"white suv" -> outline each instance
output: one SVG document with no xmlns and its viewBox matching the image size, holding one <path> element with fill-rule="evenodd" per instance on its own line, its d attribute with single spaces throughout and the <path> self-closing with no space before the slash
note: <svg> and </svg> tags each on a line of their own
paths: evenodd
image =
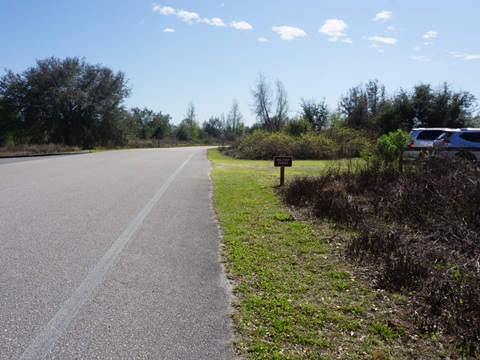
<svg viewBox="0 0 480 360">
<path fill-rule="evenodd" d="M 480 161 L 480 128 L 463 128 L 455 131 L 448 131 L 441 135 L 435 142 L 435 154 L 440 156 L 449 155 L 454 155 L 463 159 L 475 161 Z"/>
<path fill-rule="evenodd" d="M 411 130 L 410 135 L 411 139 L 404 149 L 404 157 L 417 157 L 421 154 L 426 154 L 427 152 L 431 152 L 434 144 L 434 140 L 443 134 L 448 131 L 455 130 L 448 128 L 415 128 Z"/>
</svg>

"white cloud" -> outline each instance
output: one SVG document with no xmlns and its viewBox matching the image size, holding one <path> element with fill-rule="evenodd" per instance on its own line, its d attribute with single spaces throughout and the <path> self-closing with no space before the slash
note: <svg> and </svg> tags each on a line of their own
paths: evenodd
<svg viewBox="0 0 480 360">
<path fill-rule="evenodd" d="M 155 4 L 154 4 L 152 8 L 153 11 L 165 16 L 175 15 L 181 19 L 188 24 L 192 24 L 195 22 L 200 22 L 201 20 L 200 16 L 196 13 L 194 12 L 190 12 L 182 10 L 177 10 L 173 8 L 168 6 L 162 7 Z"/>
<path fill-rule="evenodd" d="M 427 57 L 425 56 L 417 55 L 414 55 L 410 56 L 410 58 L 416 61 L 422 62 L 426 62 L 427 61 Z"/>
<path fill-rule="evenodd" d="M 176 12 L 176 15 L 184 21 L 185 23 L 190 24 L 190 25 L 195 23 L 196 22 L 201 22 L 202 20 L 198 14 L 194 12 L 190 12 L 182 10 L 180 10 Z"/>
<path fill-rule="evenodd" d="M 220 27 L 224 27 L 227 25 L 221 20 L 223 19 L 217 18 L 213 18 L 211 19 L 203 19 L 203 22 L 209 25 L 214 26 Z"/>
<path fill-rule="evenodd" d="M 154 12 L 158 12 L 162 15 L 168 16 L 170 15 L 174 15 L 176 14 L 176 10 L 174 8 L 166 6 L 167 7 L 161 7 L 155 4 L 154 4 L 152 9 Z"/>
<path fill-rule="evenodd" d="M 168 33 L 175 33 L 175 29 L 171 28 L 165 28 L 163 31 L 163 32 Z"/>
<path fill-rule="evenodd" d="M 385 33 L 389 33 L 396 34 L 398 33 L 397 29 L 393 26 L 389 26 L 385 29 Z"/>
<path fill-rule="evenodd" d="M 480 60 L 480 54 L 473 54 L 454 52 L 450 52 L 452 53 L 450 54 L 456 58 L 460 58 L 464 60 Z"/>
<path fill-rule="evenodd" d="M 464 59 L 467 60 L 480 60 L 480 54 L 465 54 Z"/>
<path fill-rule="evenodd" d="M 383 22 L 389 20 L 392 16 L 392 12 L 390 11 L 383 11 L 381 12 L 376 14 L 374 20 L 375 21 L 381 21 Z"/>
<path fill-rule="evenodd" d="M 373 43 L 375 44 L 371 44 L 370 47 L 371 48 L 376 50 L 381 53 L 383 53 L 385 51 L 382 47 L 377 44 Z"/>
<path fill-rule="evenodd" d="M 351 43 L 351 39 L 347 38 L 345 31 L 349 26 L 342 20 L 336 19 L 328 19 L 320 29 L 319 32 L 329 37 L 329 41 L 334 42 L 341 40 L 342 42 Z"/>
<path fill-rule="evenodd" d="M 179 18 L 184 22 L 191 25 L 197 23 L 202 23 L 207 24 L 211 26 L 222 27 L 228 26 L 226 25 L 221 18 L 215 17 L 210 19 L 206 18 L 201 18 L 199 14 L 195 12 L 191 12 L 183 10 L 177 10 L 172 7 L 167 6 L 163 7 L 155 4 L 151 7 L 153 11 L 165 16 L 175 15 Z M 233 21 L 227 25 L 238 30 L 249 30 L 253 28 L 248 22 L 244 21 Z M 224 6 L 223 2 L 220 7 L 223 8 Z"/>
<path fill-rule="evenodd" d="M 367 40 L 371 42 L 370 48 L 377 50 L 377 51 L 382 53 L 385 51 L 383 45 L 393 45 L 397 43 L 397 39 L 393 38 L 376 36 L 372 36 L 374 37 L 368 37 Z"/>
<path fill-rule="evenodd" d="M 425 39 L 429 39 L 436 38 L 438 36 L 438 32 L 434 31 L 430 31 L 423 35 L 424 40 Z"/>
<path fill-rule="evenodd" d="M 380 43 L 382 44 L 393 45 L 397 43 L 397 39 L 393 38 L 382 37 L 378 36 L 372 36 L 374 37 L 369 37 L 368 40 L 375 44 Z"/>
<path fill-rule="evenodd" d="M 234 21 L 230 23 L 229 22 L 229 26 L 238 30 L 250 30 L 253 28 L 248 22 L 244 21 Z"/>
<path fill-rule="evenodd" d="M 279 27 L 272 27 L 272 30 L 278 34 L 282 40 L 286 41 L 290 41 L 293 40 L 298 37 L 303 37 L 307 35 L 305 31 L 301 29 L 295 27 L 287 26 L 281 26 Z"/>
<path fill-rule="evenodd" d="M 258 42 L 268 42 L 268 39 L 264 37 L 260 37 L 259 39 L 258 37 Z"/>
</svg>

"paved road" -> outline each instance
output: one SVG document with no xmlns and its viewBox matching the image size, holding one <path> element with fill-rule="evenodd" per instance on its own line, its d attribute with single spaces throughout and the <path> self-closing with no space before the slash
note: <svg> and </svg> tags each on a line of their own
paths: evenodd
<svg viewBox="0 0 480 360">
<path fill-rule="evenodd" d="M 219 234 L 210 202 L 211 185 L 206 148 L 180 148 L 105 152 L 70 156 L 37 158 L 15 162 L 0 161 L 0 359 L 232 359 L 231 343 L 232 334 L 228 317 L 230 293 L 219 259 Z"/>
</svg>

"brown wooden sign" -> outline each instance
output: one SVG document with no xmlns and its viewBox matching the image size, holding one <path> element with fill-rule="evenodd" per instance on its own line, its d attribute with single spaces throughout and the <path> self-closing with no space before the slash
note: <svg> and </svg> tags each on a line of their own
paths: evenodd
<svg viewBox="0 0 480 360">
<path fill-rule="evenodd" d="M 277 167 L 292 167 L 293 157 L 291 156 L 275 156 L 274 159 L 274 166 Z"/>
<path fill-rule="evenodd" d="M 275 156 L 274 159 L 274 166 L 276 167 L 280 167 L 280 186 L 284 186 L 285 174 L 285 167 L 292 167 L 293 157 L 291 156 Z"/>
</svg>

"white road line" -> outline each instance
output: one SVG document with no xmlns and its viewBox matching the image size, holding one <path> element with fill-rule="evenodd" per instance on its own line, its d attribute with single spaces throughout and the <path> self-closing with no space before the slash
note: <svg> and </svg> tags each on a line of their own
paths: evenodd
<svg viewBox="0 0 480 360">
<path fill-rule="evenodd" d="M 42 330 L 34 341 L 29 346 L 19 359 L 36 359 L 44 359 L 56 343 L 78 312 L 82 306 L 92 293 L 97 285 L 101 282 L 108 270 L 125 246 L 159 200 L 163 194 L 175 178 L 195 154 L 193 152 L 175 171 L 162 186 L 147 204 L 119 237 L 94 268 L 88 275 L 56 314 Z"/>
</svg>

